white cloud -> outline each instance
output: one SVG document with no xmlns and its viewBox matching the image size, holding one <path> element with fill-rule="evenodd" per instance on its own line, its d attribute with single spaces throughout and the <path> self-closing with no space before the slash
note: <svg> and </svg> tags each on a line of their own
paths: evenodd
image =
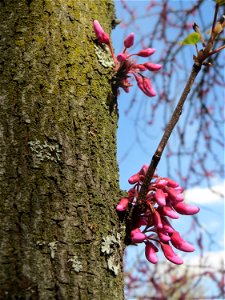
<svg viewBox="0 0 225 300">
<path fill-rule="evenodd" d="M 212 251 L 208 252 L 204 252 L 204 255 L 202 261 L 202 265 L 204 266 L 205 270 L 210 270 L 214 268 L 217 269 L 215 268 L 219 269 L 221 267 L 221 263 L 224 263 L 224 251 Z M 199 268 L 199 264 L 200 258 L 198 255 L 194 255 L 191 257 L 186 256 L 185 262 L 188 263 L 194 267 L 195 265 L 198 269 Z"/>
<path fill-rule="evenodd" d="M 190 202 L 192 202 L 198 204 L 214 204 L 220 202 L 222 203 L 224 201 L 225 189 L 225 182 L 222 182 L 222 183 L 212 186 L 211 189 L 207 188 L 203 188 L 197 187 L 190 189 L 186 190 L 184 194 L 185 196 L 185 201 Z"/>
</svg>

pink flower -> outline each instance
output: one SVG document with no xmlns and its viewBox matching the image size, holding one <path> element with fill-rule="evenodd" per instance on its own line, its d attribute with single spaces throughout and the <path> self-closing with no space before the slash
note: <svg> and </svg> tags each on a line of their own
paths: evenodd
<svg viewBox="0 0 225 300">
<path fill-rule="evenodd" d="M 143 181 L 145 177 L 148 170 L 148 168 L 149 166 L 145 164 L 146 165 L 143 165 L 139 172 L 140 180 Z"/>
<path fill-rule="evenodd" d="M 109 36 L 103 29 L 98 21 L 94 20 L 93 24 L 95 33 L 98 39 L 99 43 L 103 43 L 107 45 L 110 51 L 112 57 L 114 61 L 114 72 L 115 70 L 114 78 L 115 86 L 120 87 L 128 94 L 131 85 L 129 81 L 130 76 L 128 75 L 132 74 L 135 78 L 137 82 L 138 86 L 148 97 L 152 97 L 156 96 L 156 93 L 152 86 L 151 81 L 140 73 L 146 70 L 152 71 L 156 71 L 160 69 L 162 65 L 150 63 L 141 64 L 137 64 L 130 58 L 133 56 L 148 57 L 153 54 L 156 50 L 153 48 L 141 49 L 138 53 L 132 54 L 127 54 L 127 49 L 133 46 L 134 42 L 134 33 L 130 33 L 124 40 L 124 47 L 125 45 L 124 51 L 115 56 L 113 48 L 110 42 Z"/>
<path fill-rule="evenodd" d="M 168 178 L 164 178 L 160 177 L 155 174 L 154 176 L 147 186 L 148 190 L 145 199 L 141 199 L 140 207 L 135 212 L 135 218 L 131 220 L 133 229 L 130 234 L 132 243 L 145 243 L 145 254 L 148 261 L 153 263 L 157 262 L 156 252 L 158 251 L 157 247 L 151 242 L 153 241 L 160 244 L 165 257 L 170 261 L 178 265 L 183 263 L 183 261 L 173 250 L 172 246 L 181 251 L 190 252 L 194 251 L 194 247 L 190 244 L 181 238 L 180 234 L 173 228 L 167 218 L 168 217 L 175 219 L 179 218 L 179 214 L 194 214 L 199 211 L 199 207 L 187 205 L 183 201 L 183 188 L 176 182 Z M 134 208 L 139 204 L 137 200 L 139 195 L 140 188 L 144 181 L 148 170 L 148 165 L 143 165 L 141 169 L 135 174 L 129 178 L 129 183 L 134 185 L 128 192 L 128 197 L 122 198 L 117 207 L 122 211 L 126 209 L 130 202 Z M 141 74 L 139 78 L 136 74 L 133 76 L 137 76 L 137 81 L 141 80 L 139 85 L 143 84 L 144 80 Z M 143 231 L 139 228 L 145 226 Z"/>
<path fill-rule="evenodd" d="M 167 185 L 170 187 L 174 188 L 179 187 L 179 184 L 175 181 L 169 178 L 165 178 L 163 179 L 167 181 Z"/>
<path fill-rule="evenodd" d="M 199 212 L 200 210 L 201 209 L 196 206 L 188 205 L 183 202 L 179 202 L 179 203 L 173 205 L 174 209 L 180 214 L 187 215 L 193 215 Z"/>
<path fill-rule="evenodd" d="M 182 264 L 183 264 L 183 259 L 176 255 L 176 254 L 173 250 L 169 244 L 170 243 L 162 243 L 161 241 L 161 247 L 164 254 L 167 259 L 175 264 L 179 265 Z"/>
<path fill-rule="evenodd" d="M 168 186 L 166 190 L 168 194 L 168 195 L 173 202 L 179 202 L 184 200 L 184 198 L 182 194 L 174 188 L 169 187 Z"/>
<path fill-rule="evenodd" d="M 134 42 L 134 33 L 130 33 L 124 41 L 124 44 L 125 48 L 131 48 L 129 47 L 133 46 Z"/>
<path fill-rule="evenodd" d="M 195 250 L 193 246 L 182 239 L 179 233 L 180 232 L 174 231 L 171 236 L 171 242 L 174 247 L 182 251 L 187 252 L 193 252 Z"/>
<path fill-rule="evenodd" d="M 163 66 L 159 64 L 155 64 L 148 62 L 143 64 L 145 65 L 144 66 L 150 71 L 157 71 L 161 69 L 162 67 Z"/>
<path fill-rule="evenodd" d="M 124 62 L 127 58 L 126 54 L 122 53 L 119 53 L 117 56 L 117 60 L 120 62 Z"/>
<path fill-rule="evenodd" d="M 158 207 L 158 209 L 157 209 L 159 213 L 165 216 L 167 216 L 173 219 L 178 219 L 179 217 L 179 216 L 176 211 L 173 210 L 172 207 L 168 206 L 164 206 L 162 207 Z"/>
<path fill-rule="evenodd" d="M 93 24 L 95 33 L 97 38 L 98 38 L 99 43 L 102 43 L 109 44 L 110 42 L 109 36 L 105 33 L 99 22 L 96 20 L 94 20 Z"/>
<path fill-rule="evenodd" d="M 154 264 L 157 263 L 158 259 L 157 260 L 156 252 L 158 252 L 158 248 L 152 243 L 148 241 L 146 243 L 145 249 L 145 253 L 146 259 L 150 262 Z"/>
<path fill-rule="evenodd" d="M 116 208 L 117 211 L 125 211 L 127 209 L 129 201 L 128 198 L 124 197 L 125 198 L 122 198 Z"/>
<path fill-rule="evenodd" d="M 171 238 L 170 237 L 166 231 L 165 229 L 157 229 L 158 236 L 160 240 L 160 241 L 165 242 L 171 241 L 170 240 Z"/>
<path fill-rule="evenodd" d="M 158 211 L 155 210 L 153 213 L 153 219 L 155 224 L 157 228 L 161 228 L 162 230 L 163 226 L 160 215 L 158 212 Z"/>
<path fill-rule="evenodd" d="M 148 57 L 155 53 L 156 49 L 152 48 L 146 48 L 148 49 L 143 49 L 141 50 L 137 53 L 135 54 L 138 56 L 144 57 Z"/>
<path fill-rule="evenodd" d="M 143 91 L 147 96 L 152 97 L 156 96 L 156 94 L 155 90 L 154 90 L 151 82 L 149 78 L 143 76 L 143 83 L 144 89 Z"/>
<path fill-rule="evenodd" d="M 152 97 L 156 96 L 156 94 L 152 86 L 150 79 L 147 78 L 140 74 L 139 76 L 134 73 L 132 74 L 134 75 L 137 82 L 138 86 L 147 96 Z"/>
<path fill-rule="evenodd" d="M 148 169 L 148 165 L 143 165 L 139 172 L 131 176 L 128 180 L 128 181 L 130 184 L 134 184 L 138 182 L 138 181 L 142 181 L 144 178 L 146 174 Z"/>
<path fill-rule="evenodd" d="M 135 64 L 135 66 L 134 64 L 132 68 L 136 70 L 137 71 L 141 71 L 142 72 L 146 70 L 146 67 L 142 64 Z"/>
<path fill-rule="evenodd" d="M 138 182 L 139 180 L 139 173 L 132 175 L 128 180 L 128 181 L 130 184 L 134 184 Z"/>
<path fill-rule="evenodd" d="M 166 195 L 168 195 L 164 193 L 161 189 L 157 189 L 155 193 L 155 198 L 157 203 L 161 206 L 165 206 L 166 204 Z"/>
<path fill-rule="evenodd" d="M 133 229 L 131 232 L 131 239 L 133 243 L 139 243 L 143 242 L 146 238 L 146 235 L 145 234 L 141 232 L 140 228 L 135 228 L 137 229 Z"/>
<path fill-rule="evenodd" d="M 173 227 L 172 227 L 170 223 L 165 216 L 162 216 L 161 218 L 163 225 L 163 227 L 167 233 L 168 232 L 170 234 L 171 234 L 175 231 Z"/>
</svg>

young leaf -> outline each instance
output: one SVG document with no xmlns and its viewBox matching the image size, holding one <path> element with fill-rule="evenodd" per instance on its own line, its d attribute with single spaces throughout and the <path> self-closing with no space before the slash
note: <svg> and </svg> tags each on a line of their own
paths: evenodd
<svg viewBox="0 0 225 300">
<path fill-rule="evenodd" d="M 216 4 L 221 5 L 225 4 L 225 0 L 216 0 Z"/>
<path fill-rule="evenodd" d="M 182 45 L 193 44 L 197 44 L 200 40 L 200 34 L 196 32 L 190 34 L 182 41 L 178 43 Z"/>
</svg>

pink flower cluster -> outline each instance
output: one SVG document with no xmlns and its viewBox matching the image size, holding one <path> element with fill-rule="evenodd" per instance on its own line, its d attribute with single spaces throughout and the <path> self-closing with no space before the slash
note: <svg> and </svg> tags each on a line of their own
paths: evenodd
<svg viewBox="0 0 225 300">
<path fill-rule="evenodd" d="M 173 250 L 172 246 L 179 250 L 186 252 L 194 252 L 194 247 L 183 239 L 178 232 L 174 229 L 168 219 L 179 219 L 179 214 L 184 215 L 192 215 L 199 212 L 199 208 L 195 206 L 189 205 L 184 203 L 183 188 L 179 186 L 179 184 L 169 178 L 163 178 L 156 175 L 153 181 L 149 184 L 148 191 L 146 198 L 146 202 L 143 210 L 137 217 L 132 225 L 131 238 L 132 243 L 145 243 L 145 255 L 148 261 L 155 264 L 158 260 L 156 254 L 158 251 L 157 245 L 160 246 L 166 258 L 170 261 L 178 265 L 183 263 L 183 261 Z M 128 191 L 128 196 L 121 199 L 116 208 L 119 212 L 127 210 L 128 206 L 133 206 L 137 205 L 138 195 L 148 169 L 148 165 L 144 165 L 139 172 L 130 177 L 128 182 L 135 185 Z"/>
<path fill-rule="evenodd" d="M 134 56 L 144 57 L 148 57 L 155 53 L 155 48 L 149 48 L 143 49 L 138 52 L 134 54 L 128 54 L 127 49 L 133 46 L 134 42 L 134 33 L 129 34 L 124 41 L 124 51 L 115 56 L 109 37 L 105 32 L 97 20 L 94 20 L 94 30 L 99 43 L 106 44 L 109 48 L 113 59 L 115 64 L 116 80 L 116 86 L 123 88 L 125 92 L 129 92 L 132 85 L 129 80 L 131 74 L 135 79 L 138 86 L 142 91 L 146 95 L 150 97 L 156 96 L 156 93 L 153 87 L 150 79 L 144 76 L 141 72 L 148 70 L 149 71 L 156 71 L 160 70 L 162 66 L 160 64 L 156 64 L 149 62 L 142 64 L 136 64 L 135 60 L 130 58 Z"/>
</svg>

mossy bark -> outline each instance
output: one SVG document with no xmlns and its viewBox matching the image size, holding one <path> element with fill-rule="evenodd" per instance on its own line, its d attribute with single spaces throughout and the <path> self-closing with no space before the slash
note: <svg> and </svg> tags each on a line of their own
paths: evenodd
<svg viewBox="0 0 225 300">
<path fill-rule="evenodd" d="M 111 0 L 88 1 L 84 0 L 6 0 L 0 2 L 0 33 L 1 37 L 0 72 L 0 145 L 1 149 L 0 160 L 0 237 L 1 241 L 0 256 L 0 299 L 123 299 L 122 254 L 123 250 L 122 231 L 115 209 L 116 204 L 119 199 L 118 172 L 116 157 L 116 144 L 117 112 L 113 101 L 111 84 L 112 68 L 103 66 L 96 54 L 95 46 L 96 40 L 92 27 L 93 20 L 98 19 L 108 33 L 111 29 L 111 23 L 114 16 L 114 8 Z"/>
</svg>

